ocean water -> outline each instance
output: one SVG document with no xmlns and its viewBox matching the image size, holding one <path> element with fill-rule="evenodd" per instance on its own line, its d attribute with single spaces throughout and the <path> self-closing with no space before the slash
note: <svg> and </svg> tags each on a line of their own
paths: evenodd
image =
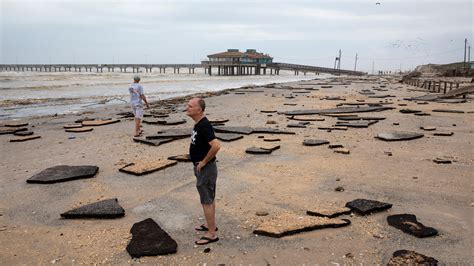
<svg viewBox="0 0 474 266">
<path fill-rule="evenodd" d="M 0 119 L 20 118 L 25 117 L 72 113 L 76 113 L 87 109 L 114 104 L 126 103 L 129 99 L 128 88 L 133 79 L 134 73 L 108 72 L 99 73 L 91 72 L 0 72 Z M 251 85 L 256 85 L 314 79 L 325 79 L 328 75 L 317 76 L 313 74 L 295 76 L 293 72 L 280 71 L 280 75 L 240 76 L 210 76 L 204 73 L 202 69 L 196 69 L 195 74 L 187 74 L 187 69 L 181 69 L 181 74 L 165 73 L 139 73 L 146 97 L 150 101 L 165 99 L 192 94 L 200 92 L 214 91 Z"/>
</svg>

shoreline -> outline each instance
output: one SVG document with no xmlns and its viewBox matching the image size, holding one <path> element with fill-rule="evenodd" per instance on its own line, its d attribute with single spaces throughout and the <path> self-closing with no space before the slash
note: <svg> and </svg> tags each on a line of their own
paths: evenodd
<svg viewBox="0 0 474 266">
<path fill-rule="evenodd" d="M 27 118 L 37 116 L 33 113 L 40 113 L 40 116 L 69 113 L 78 113 L 86 111 L 89 106 L 97 105 L 110 106 L 117 104 L 121 104 L 120 101 L 127 102 L 130 95 L 124 93 L 120 94 L 116 94 L 115 90 L 119 89 L 109 84 L 107 89 L 102 84 L 107 77 L 100 76 L 94 77 L 99 84 L 98 91 L 104 90 L 103 94 L 98 94 L 88 90 L 95 85 L 86 83 L 79 85 L 84 81 L 79 80 L 73 75 L 70 76 L 63 74 L 62 78 L 67 78 L 75 85 L 70 87 L 64 83 L 59 89 L 54 89 L 56 85 L 52 83 L 47 86 L 45 84 L 41 85 L 46 96 L 27 96 L 16 99 L 14 98 L 9 99 L 10 96 L 4 95 L 5 100 L 2 100 L 2 105 L 1 109 L 5 112 L 0 118 L 0 120 Z M 251 77 L 248 81 L 241 78 L 233 79 L 223 76 L 217 79 L 210 79 L 206 76 L 199 76 L 199 81 L 190 76 L 177 76 L 175 81 L 171 82 L 159 79 L 163 76 L 157 76 L 151 73 L 143 77 L 150 79 L 145 88 L 145 94 L 149 100 L 153 101 L 183 96 L 201 92 L 202 88 L 207 88 L 206 91 L 216 91 L 225 90 L 231 88 L 239 88 L 251 85 L 256 86 L 262 86 L 275 82 L 297 82 L 312 79 L 308 77 L 295 79 L 296 76 L 287 75 L 277 76 L 273 80 L 271 77 L 259 76 Z M 128 78 L 128 74 L 121 73 L 118 77 L 121 79 Z M 85 92 L 81 92 L 81 86 L 89 87 Z M 6 87 L 0 90 L 11 90 L 6 83 Z M 325 75 L 320 79 L 330 78 L 330 75 Z M 72 91 L 67 96 L 63 90 Z M 28 90 L 21 89 L 21 93 L 27 93 Z M 170 79 L 170 77 L 166 76 L 163 78 Z M 49 88 L 53 88 L 53 90 L 45 90 Z M 175 82 L 180 86 L 176 87 Z M 109 83 L 114 81 L 108 80 Z"/>
<path fill-rule="evenodd" d="M 87 113 L 95 111 L 93 110 L 99 111 L 104 108 L 118 106 L 126 104 L 128 107 L 128 103 L 108 103 L 108 101 L 105 103 L 77 103 L 76 105 L 80 105 L 83 107 L 78 110 L 71 112 L 62 113 L 58 113 L 50 115 L 41 115 L 37 116 L 33 115 L 20 117 L 16 117 L 0 116 L 0 122 L 9 120 L 14 121 L 19 121 L 27 119 L 39 119 L 54 116 L 76 115 L 80 115 L 83 113 Z M 272 84 L 277 85 L 290 84 L 304 81 L 306 80 L 299 80 L 297 81 L 278 82 L 276 83 L 272 82 L 258 85 L 244 86 L 232 88 L 227 88 L 219 90 L 214 91 L 210 91 L 196 92 L 184 95 L 172 96 L 164 99 L 156 100 L 150 102 L 150 106 L 154 104 L 162 103 L 173 102 L 180 99 L 189 99 L 189 97 L 200 95 L 218 96 L 227 91 L 249 88 L 254 87 L 260 87 Z M 19 109 L 34 108 L 26 106 L 13 109 Z M 99 105 L 96 107 L 88 107 L 92 105 Z M 328 79 L 332 78 L 332 75 L 325 78 Z M 312 80 L 325 80 L 323 79 L 309 79 Z M 62 106 L 65 104 L 58 104 L 58 106 Z M 117 99 L 116 97 L 111 100 Z M 73 105 L 72 103 L 67 106 Z M 70 98 L 71 100 L 76 98 Z M 84 104 L 87 106 L 83 106 Z"/>
</svg>

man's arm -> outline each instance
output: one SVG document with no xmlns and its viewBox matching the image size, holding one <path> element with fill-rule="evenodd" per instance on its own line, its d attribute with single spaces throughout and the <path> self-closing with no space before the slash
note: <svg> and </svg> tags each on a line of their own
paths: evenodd
<svg viewBox="0 0 474 266">
<path fill-rule="evenodd" d="M 148 108 L 149 106 L 149 105 L 146 98 L 144 94 L 141 94 L 140 97 L 145 103 Z"/>
<path fill-rule="evenodd" d="M 209 144 L 211 147 L 204 159 L 200 162 L 199 163 L 197 167 L 197 170 L 200 171 L 202 167 L 203 167 L 213 158 L 214 158 L 220 149 L 220 143 L 216 138 L 209 142 Z"/>
</svg>

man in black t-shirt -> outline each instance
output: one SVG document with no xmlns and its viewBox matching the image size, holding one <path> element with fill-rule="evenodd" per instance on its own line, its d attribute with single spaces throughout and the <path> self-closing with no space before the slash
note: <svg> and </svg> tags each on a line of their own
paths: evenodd
<svg viewBox="0 0 474 266">
<path fill-rule="evenodd" d="M 196 185 L 199 194 L 205 217 L 207 226 L 204 224 L 194 229 L 198 231 L 204 231 L 206 234 L 194 243 L 198 245 L 203 245 L 218 241 L 217 232 L 217 228 L 215 222 L 215 197 L 217 174 L 216 155 L 220 148 L 220 142 L 215 138 L 214 130 L 208 119 L 204 116 L 205 104 L 203 98 L 192 98 L 187 105 L 186 114 L 193 119 L 195 123 L 191 138 L 191 142 L 189 150 L 190 158 L 194 166 L 194 172 L 197 180 Z"/>
</svg>

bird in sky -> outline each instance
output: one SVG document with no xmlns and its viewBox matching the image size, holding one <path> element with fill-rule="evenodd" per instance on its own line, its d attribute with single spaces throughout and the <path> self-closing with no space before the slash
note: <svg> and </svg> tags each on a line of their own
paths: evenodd
<svg viewBox="0 0 474 266">
<path fill-rule="evenodd" d="M 376 2 L 376 5 L 380 5 L 380 2 Z"/>
</svg>

